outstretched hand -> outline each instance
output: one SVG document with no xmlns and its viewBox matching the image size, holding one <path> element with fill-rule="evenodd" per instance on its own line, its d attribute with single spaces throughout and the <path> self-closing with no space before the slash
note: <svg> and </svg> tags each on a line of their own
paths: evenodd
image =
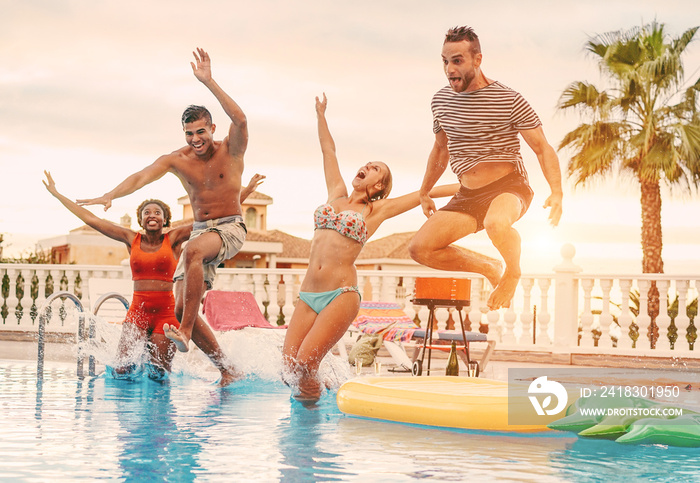
<svg viewBox="0 0 700 483">
<path fill-rule="evenodd" d="M 250 180 L 248 186 L 245 188 L 251 191 L 251 192 L 256 190 L 259 185 L 263 182 L 266 177 L 265 175 L 258 174 L 256 173 Z"/>
<path fill-rule="evenodd" d="M 545 201 L 543 208 L 550 208 L 549 219 L 550 224 L 556 227 L 558 224 L 562 215 L 562 194 L 551 194 Z"/>
<path fill-rule="evenodd" d="M 191 66 L 193 70 L 194 75 L 200 82 L 204 83 L 212 79 L 211 70 L 211 63 L 210 58 L 208 53 L 202 49 L 198 47 L 196 51 L 197 52 L 193 52 L 196 62 L 197 63 L 191 62 Z"/>
<path fill-rule="evenodd" d="M 46 180 L 42 180 L 42 182 L 46 188 L 53 196 L 57 196 L 58 192 L 56 188 L 54 180 L 53 180 L 51 175 L 49 171 L 44 170 L 44 173 L 47 179 Z"/>
<path fill-rule="evenodd" d="M 256 173 L 250 180 L 248 185 L 241 190 L 240 197 L 240 201 L 241 203 L 251 195 L 263 181 L 266 176 Z"/>
<path fill-rule="evenodd" d="M 91 205 L 95 205 L 99 204 L 104 205 L 104 211 L 107 211 L 111 207 L 112 203 L 112 199 L 104 195 L 98 198 L 86 199 L 80 199 L 75 202 L 80 206 Z"/>
<path fill-rule="evenodd" d="M 324 91 L 322 102 L 317 96 L 315 99 L 316 103 L 315 108 L 318 115 L 325 115 L 325 113 L 327 105 L 327 99 Z"/>
</svg>

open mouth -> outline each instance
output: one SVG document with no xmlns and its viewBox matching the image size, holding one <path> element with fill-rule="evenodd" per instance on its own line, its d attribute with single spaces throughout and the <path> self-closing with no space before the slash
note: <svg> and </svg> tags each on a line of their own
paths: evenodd
<svg viewBox="0 0 700 483">
<path fill-rule="evenodd" d="M 359 171 L 356 176 L 356 177 L 361 179 L 365 179 L 366 175 L 367 174 L 363 171 Z"/>
</svg>

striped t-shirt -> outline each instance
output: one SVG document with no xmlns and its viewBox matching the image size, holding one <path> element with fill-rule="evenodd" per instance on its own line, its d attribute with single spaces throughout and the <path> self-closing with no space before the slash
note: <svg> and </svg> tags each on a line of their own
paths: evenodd
<svg viewBox="0 0 700 483">
<path fill-rule="evenodd" d="M 541 125 L 538 116 L 524 98 L 517 92 L 499 82 L 495 82 L 479 90 L 468 92 L 456 92 L 449 86 L 444 87 L 435 94 L 432 100 L 431 107 L 433 114 L 433 130 L 436 134 L 441 130 L 445 131 L 447 137 L 451 168 L 458 177 L 481 162 L 513 162 L 518 170 L 527 180 L 527 175 L 520 152 L 520 144 L 517 131 L 536 128 Z"/>
</svg>

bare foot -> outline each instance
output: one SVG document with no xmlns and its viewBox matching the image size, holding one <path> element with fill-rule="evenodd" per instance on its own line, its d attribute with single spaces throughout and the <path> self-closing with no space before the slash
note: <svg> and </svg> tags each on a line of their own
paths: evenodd
<svg viewBox="0 0 700 483">
<path fill-rule="evenodd" d="M 138 367 L 136 363 L 132 363 L 124 366 L 115 367 L 113 370 L 116 374 L 121 375 L 126 375 L 131 374 L 137 371 Z"/>
<path fill-rule="evenodd" d="M 302 391 L 291 396 L 297 401 L 300 402 L 303 406 L 308 407 L 314 406 L 320 399 L 320 390 L 318 394 L 309 394 Z"/>
<path fill-rule="evenodd" d="M 299 382 L 298 392 L 293 395 L 294 399 L 300 402 L 305 406 L 309 406 L 315 404 L 320 399 L 323 388 L 322 386 L 315 377 L 305 376 Z"/>
<path fill-rule="evenodd" d="M 512 275 L 507 272 L 503 274 L 503 276 L 493 292 L 491 294 L 487 303 L 488 307 L 492 310 L 497 310 L 503 307 L 509 307 L 520 279 L 520 275 Z"/>
<path fill-rule="evenodd" d="M 312 397 L 314 396 L 308 397 L 303 396 L 300 394 L 296 395 L 293 395 L 293 398 L 297 401 L 301 403 L 304 407 L 311 407 L 315 406 L 318 402 L 320 398 L 321 397 Z"/>
<path fill-rule="evenodd" d="M 164 333 L 167 338 L 173 341 L 177 348 L 181 352 L 188 352 L 189 348 L 189 337 L 185 337 L 180 331 L 179 329 L 174 326 L 168 324 L 164 324 L 163 327 Z"/>
<path fill-rule="evenodd" d="M 124 366 L 120 366 L 115 368 L 110 368 L 110 372 L 111 376 L 115 379 L 124 379 L 131 380 L 135 379 L 141 375 L 142 369 L 138 364 L 133 363 Z"/>
<path fill-rule="evenodd" d="M 163 381 L 167 379 L 170 372 L 160 365 L 154 363 L 148 362 L 144 364 L 147 375 L 151 380 L 158 381 Z"/>
<path fill-rule="evenodd" d="M 221 371 L 221 377 L 217 384 L 220 387 L 226 387 L 236 381 L 243 379 L 244 374 L 236 371 L 232 368 Z"/>
</svg>

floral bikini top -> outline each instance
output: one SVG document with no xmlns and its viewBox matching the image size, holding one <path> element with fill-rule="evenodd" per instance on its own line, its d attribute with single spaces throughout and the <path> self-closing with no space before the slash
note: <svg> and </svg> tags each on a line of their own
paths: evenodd
<svg viewBox="0 0 700 483">
<path fill-rule="evenodd" d="M 350 210 L 347 210 L 336 213 L 333 207 L 329 202 L 318 207 L 314 214 L 314 219 L 315 229 L 330 229 L 335 231 L 364 245 L 367 239 L 367 233 L 366 224 L 362 213 Z"/>
</svg>

